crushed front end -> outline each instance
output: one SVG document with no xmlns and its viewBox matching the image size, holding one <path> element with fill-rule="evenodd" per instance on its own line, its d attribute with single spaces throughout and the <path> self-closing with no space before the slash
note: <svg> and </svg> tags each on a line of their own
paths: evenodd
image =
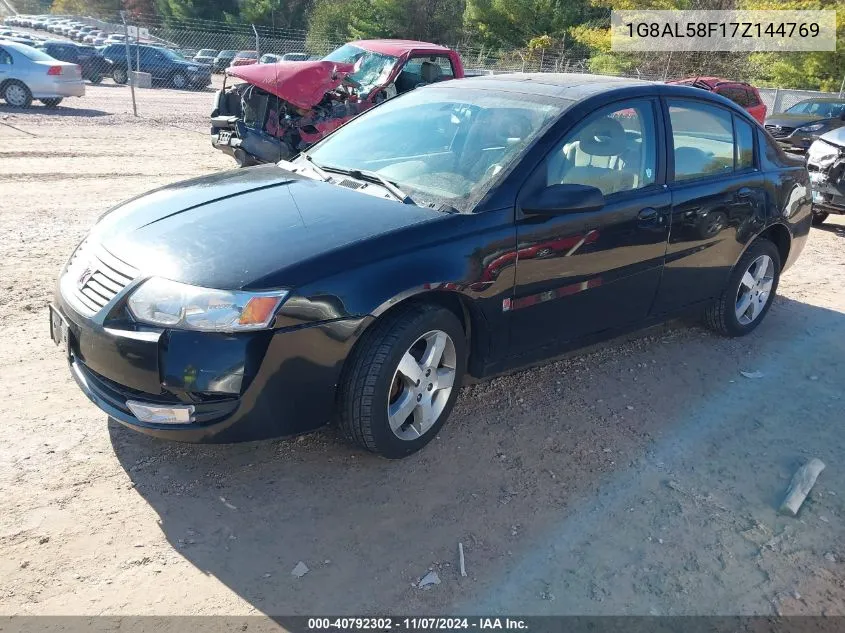
<svg viewBox="0 0 845 633">
<path fill-rule="evenodd" d="M 345 74 L 334 68 L 325 70 L 327 81 L 322 81 L 319 72 L 322 68 L 313 66 L 314 62 L 284 62 L 247 67 L 254 71 L 249 75 L 244 68 L 230 69 L 226 72 L 245 81 L 222 89 L 217 93 L 211 117 L 211 139 L 214 147 L 232 156 L 242 166 L 264 163 L 272 163 L 291 158 L 356 115 L 372 106 L 372 102 L 360 98 L 353 88 L 344 83 Z M 311 80 L 306 90 L 298 89 L 298 82 Z M 311 66 L 310 68 L 289 68 L 296 65 Z M 254 72 L 267 73 L 267 78 Z"/>
</svg>

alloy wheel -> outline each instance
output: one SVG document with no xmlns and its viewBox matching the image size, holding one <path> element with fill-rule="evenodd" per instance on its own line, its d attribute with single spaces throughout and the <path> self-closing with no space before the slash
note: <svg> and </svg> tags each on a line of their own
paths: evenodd
<svg viewBox="0 0 845 633">
<path fill-rule="evenodd" d="M 735 306 L 735 314 L 740 325 L 748 325 L 755 321 L 763 311 L 770 297 L 774 279 L 774 261 L 767 255 L 759 255 L 750 265 L 743 275 L 738 288 Z"/>
<path fill-rule="evenodd" d="M 455 344 L 448 334 L 440 330 L 432 330 L 418 338 L 403 355 L 395 372 L 388 397 L 387 408 L 389 427 L 400 440 L 412 441 L 422 436 L 435 425 L 447 404 L 455 382 L 457 359 Z"/>
</svg>

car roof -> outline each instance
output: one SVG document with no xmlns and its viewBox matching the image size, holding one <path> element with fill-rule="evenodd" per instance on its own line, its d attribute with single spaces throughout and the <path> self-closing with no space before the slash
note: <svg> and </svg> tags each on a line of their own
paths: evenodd
<svg viewBox="0 0 845 633">
<path fill-rule="evenodd" d="M 581 100 L 595 94 L 622 87 L 658 85 L 657 83 L 630 78 L 574 73 L 514 73 L 508 74 L 479 76 L 456 80 L 466 87 L 536 95 L 557 97 L 575 100 Z M 430 85 L 431 87 L 447 86 L 453 82 L 448 81 Z"/>
<path fill-rule="evenodd" d="M 360 40 L 348 43 L 373 52 L 396 56 L 400 56 L 415 49 L 421 49 L 443 51 L 449 51 L 449 48 L 436 44 L 426 42 L 410 40 L 388 39 L 376 39 L 372 40 Z"/>
</svg>

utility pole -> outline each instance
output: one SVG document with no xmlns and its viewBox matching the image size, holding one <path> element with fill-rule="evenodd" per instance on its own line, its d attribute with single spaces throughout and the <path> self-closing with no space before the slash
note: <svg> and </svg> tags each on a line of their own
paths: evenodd
<svg viewBox="0 0 845 633">
<path fill-rule="evenodd" d="M 138 117 L 134 86 L 134 81 L 131 69 L 131 56 L 129 44 L 129 38 L 128 27 L 126 19 L 126 14 L 125 10 L 120 12 L 124 27 L 125 44 L 127 68 L 127 77 L 130 87 L 133 110 L 133 116 Z"/>
<path fill-rule="evenodd" d="M 259 36 L 256 28 L 254 24 L 251 24 L 252 28 L 255 35 L 255 49 L 258 56 L 260 59 L 260 47 Z"/>
</svg>

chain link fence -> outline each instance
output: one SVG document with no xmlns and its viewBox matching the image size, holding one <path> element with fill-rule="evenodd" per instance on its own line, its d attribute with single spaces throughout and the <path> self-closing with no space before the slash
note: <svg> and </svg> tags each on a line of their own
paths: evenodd
<svg viewBox="0 0 845 633">
<path fill-rule="evenodd" d="M 177 53 L 184 58 L 213 66 L 212 87 L 220 87 L 222 73 L 239 53 L 246 58 L 241 62 L 318 59 L 346 43 L 343 39 L 315 38 L 303 30 L 283 29 L 234 22 L 230 23 L 195 19 L 165 20 L 156 16 L 135 15 L 124 20 L 120 15 L 108 20 L 91 18 L 77 19 L 101 33 L 101 40 L 112 36 L 112 55 L 122 55 L 124 60 L 122 36 L 128 35 L 130 42 L 163 47 Z M 697 76 L 719 76 L 741 81 L 749 81 L 760 74 L 748 54 L 715 52 L 612 54 L 587 55 L 583 46 L 563 39 L 548 46 L 505 50 L 469 42 L 459 42 L 450 46 L 461 56 L 467 76 L 513 72 L 596 73 L 660 81 Z M 770 112 L 780 112 L 801 100 L 816 96 L 837 96 L 832 93 L 796 90 L 785 88 L 759 90 Z M 129 69 L 145 72 L 145 63 L 136 46 L 129 46 Z M 206 87 L 195 85 L 176 85 L 171 81 L 155 81 L 154 88 Z M 144 116 L 143 104 L 147 94 L 144 90 L 135 91 L 139 115 Z"/>
</svg>

